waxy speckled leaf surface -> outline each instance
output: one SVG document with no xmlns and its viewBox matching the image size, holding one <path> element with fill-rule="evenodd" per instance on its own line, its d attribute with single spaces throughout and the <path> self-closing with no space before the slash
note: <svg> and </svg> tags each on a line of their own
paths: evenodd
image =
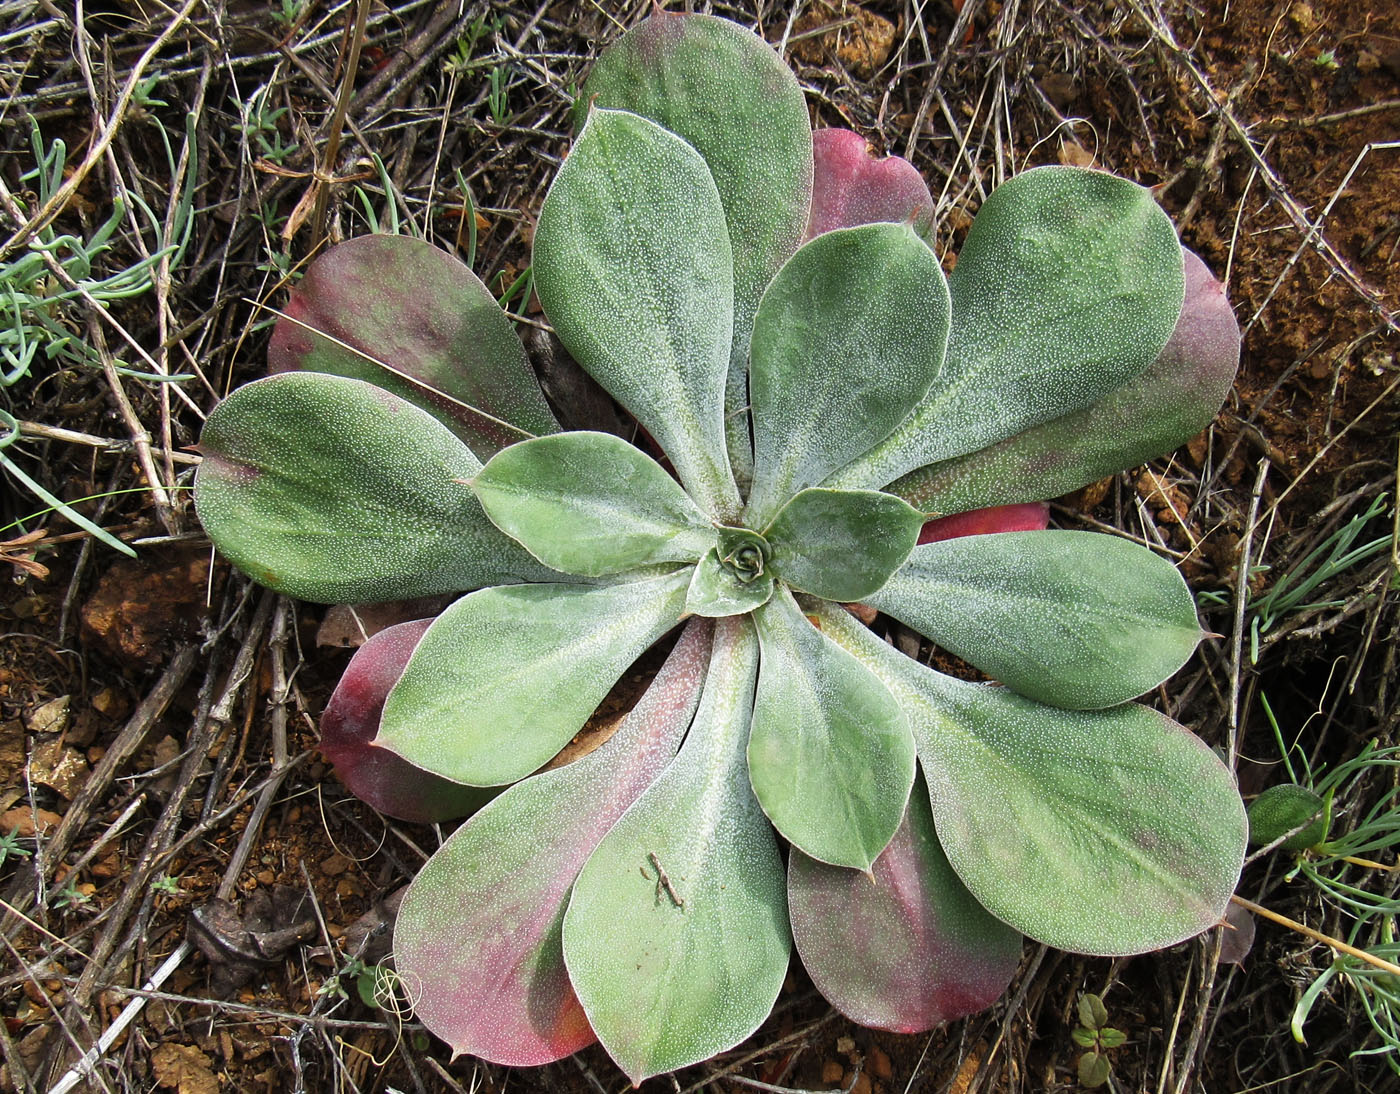
<svg viewBox="0 0 1400 1094">
<path fill-rule="evenodd" d="M 804 966 L 823 997 L 859 1025 L 902 1033 L 919 1032 L 990 1006 L 1006 989 L 1019 964 L 1022 936 L 982 908 L 957 878 L 937 841 L 923 778 L 916 781 L 903 822 L 867 876 L 857 871 L 826 865 L 794 850 L 789 859 L 788 900 L 794 940 Z"/>
<path fill-rule="evenodd" d="M 480 462 L 458 438 L 428 413 L 366 382 L 329 375 L 291 372 L 244 385 L 216 407 L 205 424 L 199 447 L 204 458 L 196 476 L 195 502 L 200 519 L 219 551 L 257 582 L 301 599 L 329 603 L 398 599 L 457 591 L 514 580 L 549 580 L 555 575 L 492 526 L 464 481 L 480 470 Z"/>
<path fill-rule="evenodd" d="M 814 488 L 797 493 L 783 508 L 764 533 L 772 548 L 771 563 L 774 572 L 791 587 L 827 599 L 845 602 L 862 600 L 881 588 L 903 562 L 915 544 L 924 516 L 896 497 L 875 491 L 839 491 Z"/>
<path fill-rule="evenodd" d="M 765 573 L 746 582 L 742 581 L 727 567 L 722 564 L 716 550 L 710 550 L 699 562 L 695 569 L 687 595 L 686 613 L 715 618 L 742 614 L 755 610 L 771 597 L 775 588 L 773 574 Z"/>
<path fill-rule="evenodd" d="M 594 66 L 577 102 L 639 113 L 682 137 L 703 156 L 718 188 L 733 245 L 734 320 L 725 409 L 731 460 L 745 479 L 752 459 L 747 417 L 741 411 L 748 405 L 747 378 L 749 337 L 758 300 L 774 273 L 797 247 L 805 227 L 812 185 L 813 147 L 805 97 L 794 74 L 768 43 L 735 23 L 705 15 L 657 12 L 606 49 Z"/>
<path fill-rule="evenodd" d="M 540 584 L 487 588 L 458 600 L 441 615 L 421 641 L 401 679 L 389 696 L 377 742 L 413 763 L 460 782 L 476 785 L 501 785 L 524 777 L 555 755 L 583 725 L 627 667 L 681 618 L 690 572 L 681 572 L 600 586 Z"/>
<path fill-rule="evenodd" d="M 887 488 L 922 508 L 953 513 L 978 507 L 1056 497 L 1175 449 L 1207 427 L 1230 391 L 1240 357 L 1240 330 L 1222 286 L 1193 252 L 1185 249 L 1185 301 L 1170 340 L 1155 362 L 1143 373 L 1086 408 L 1028 430 L 988 448 L 914 471 Z"/>
<path fill-rule="evenodd" d="M 788 591 L 780 586 L 773 599 L 755 614 L 763 652 L 748 750 L 749 774 L 757 798 L 781 835 L 810 856 L 835 865 L 867 870 L 898 828 L 914 778 L 915 750 L 905 715 L 880 679 L 804 617 Z"/>
<path fill-rule="evenodd" d="M 562 919 L 575 876 L 610 826 L 671 760 L 696 709 L 709 655 L 711 627 L 700 620 L 689 626 L 640 701 L 604 746 L 576 761 L 518 783 L 456 831 L 419 872 L 402 903 L 395 928 L 395 963 L 414 999 L 414 1014 L 454 1051 L 508 1066 L 536 1066 L 567 1056 L 596 1039 L 567 978 L 562 949 Z"/>
<path fill-rule="evenodd" d="M 1066 167 L 1042 167 L 1017 175 L 993 191 L 978 212 L 949 281 L 954 319 L 943 373 L 917 411 L 872 452 L 841 473 L 830 485 L 879 487 L 920 466 L 980 449 L 1028 428 L 1082 408 L 1143 372 L 1163 350 L 1180 313 L 1183 296 L 1181 249 L 1172 224 L 1149 191 L 1126 180 L 1097 171 Z"/>
<path fill-rule="evenodd" d="M 482 459 L 524 437 L 554 432 L 559 428 L 544 399 L 515 329 L 485 285 L 460 260 L 424 241 L 405 236 L 368 235 L 337 244 L 314 261 L 293 290 L 273 332 L 268 349 L 268 369 L 274 373 L 294 369 L 337 374 L 371 382 L 427 410 L 454 431 Z"/>
<path fill-rule="evenodd" d="M 831 128 L 813 131 L 814 171 L 811 207 L 806 232 L 806 239 L 836 229 L 878 222 L 909 223 L 920 237 L 932 244 L 934 232 L 934 199 L 921 174 L 910 162 L 899 156 L 876 157 L 867 139 L 850 130 Z"/>
<path fill-rule="evenodd" d="M 388 693 L 400 677 L 416 645 L 433 620 L 429 618 L 389 626 L 368 639 L 352 657 L 321 715 L 319 749 L 350 792 L 386 815 L 417 823 L 431 823 L 469 815 L 492 798 L 494 792 L 451 782 L 414 766 L 384 749 L 372 745 Z"/>
<path fill-rule="evenodd" d="M 577 879 L 564 921 L 564 952 L 570 979 L 603 1046 L 633 1082 L 703 1060 L 742 1042 L 768 1016 L 787 971 L 791 945 L 784 891 L 783 867 L 773 832 L 753 796 L 743 771 L 759 649 L 748 619 L 718 621 L 710 668 L 694 723 L 677 758 L 605 836 Z"/>
<path fill-rule="evenodd" d="M 808 242 L 784 265 L 765 292 L 755 319 L 751 348 L 750 395 L 754 425 L 754 478 L 745 518 L 750 527 L 764 527 L 792 495 L 823 480 L 889 434 L 928 392 L 941 367 L 949 330 L 949 305 L 945 278 L 936 256 L 908 225 L 872 224 L 827 233 Z"/>
<path fill-rule="evenodd" d="M 544 201 L 534 239 L 533 264 L 536 292 L 560 339 L 578 362 L 643 425 L 662 447 L 692 497 L 718 519 L 732 519 L 739 504 L 725 449 L 723 403 L 733 319 L 733 258 L 718 191 L 702 157 L 684 141 L 649 120 L 627 112 L 595 109 L 555 178 Z"/>
<path fill-rule="evenodd" d="M 1158 712 L 1133 703 L 1101 711 L 1061 711 L 998 687 L 954 680 L 903 656 L 837 608 L 810 601 L 825 631 L 880 675 L 907 713 L 926 777 L 938 838 L 958 876 L 986 909 L 1027 936 L 1064 950 L 1104 955 L 1124 955 L 1162 948 L 1204 931 L 1219 919 L 1237 883 L 1243 860 L 1246 826 L 1244 807 L 1230 772 L 1199 738 Z"/>
<path fill-rule="evenodd" d="M 716 531 L 675 480 L 640 449 L 609 433 L 571 432 L 521 442 L 495 455 L 474 479 L 471 486 L 492 521 L 544 563 L 564 573 L 588 576 L 614 574 L 658 563 L 696 560 L 716 543 Z"/>
<path fill-rule="evenodd" d="M 1051 705 L 1072 709 L 1096 709 L 1116 705 L 1142 694 L 1174 674 L 1188 659 L 1202 636 L 1192 595 L 1176 568 L 1168 561 L 1127 539 L 1090 532 L 1047 530 L 962 537 L 919 546 L 883 589 L 866 599 L 871 606 L 888 613 L 1021 694 Z"/>
</svg>

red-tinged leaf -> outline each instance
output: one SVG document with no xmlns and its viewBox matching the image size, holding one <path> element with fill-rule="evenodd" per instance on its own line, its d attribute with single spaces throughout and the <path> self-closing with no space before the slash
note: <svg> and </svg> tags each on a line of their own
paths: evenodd
<svg viewBox="0 0 1400 1094">
<path fill-rule="evenodd" d="M 866 139 L 848 129 L 821 129 L 813 132 L 814 172 L 812 201 L 805 238 L 809 239 L 826 231 L 877 222 L 909 222 L 921 237 L 930 242 L 933 234 L 934 201 L 927 184 L 914 166 L 899 156 L 876 157 Z"/>
<path fill-rule="evenodd" d="M 1166 453 L 1185 443 L 1209 424 L 1230 391 L 1239 361 L 1241 335 L 1224 289 L 1195 254 L 1184 248 L 1185 299 L 1173 333 L 1156 361 L 1144 373 L 1087 408 L 1037 426 L 983 450 L 916 470 L 885 489 L 923 509 L 949 512 L 1055 497 Z"/>
<path fill-rule="evenodd" d="M 1252 948 L 1255 937 L 1256 929 L 1254 916 L 1246 909 L 1232 902 L 1226 909 L 1221 926 L 1221 945 L 1218 958 L 1220 964 L 1242 964 Z"/>
<path fill-rule="evenodd" d="M 794 937 L 800 956 L 819 991 L 843 1014 L 862 1025 L 904 1033 L 919 1032 L 989 1006 L 1002 994 L 1018 967 L 1022 936 L 986 912 L 959 881 L 938 844 L 924 784 L 920 777 L 899 830 L 872 866 L 873 880 L 861 872 L 820 863 L 793 849 L 789 862 L 788 899 Z"/>
<path fill-rule="evenodd" d="M 1044 530 L 1048 527 L 1049 506 L 1042 502 L 1027 503 L 984 508 L 933 519 L 923 525 L 918 538 L 919 545 L 967 536 L 1007 532 Z"/>
<path fill-rule="evenodd" d="M 489 800 L 494 792 L 454 783 L 414 766 L 392 752 L 372 744 L 388 692 L 398 680 L 411 654 L 433 619 L 425 619 L 389 626 L 365 642 L 352 658 L 321 716 L 321 750 L 347 789 L 382 813 L 407 821 L 427 823 L 467 816 Z"/>
<path fill-rule="evenodd" d="M 457 830 L 417 876 L 405 897 L 395 929 L 396 965 L 408 985 L 418 1017 L 455 1050 L 508 1066 L 534 1066 L 561 1059 L 596 1039 L 569 983 L 562 953 L 562 918 L 575 877 L 603 836 L 672 758 L 695 712 L 709 659 L 711 623 L 699 619 L 688 626 L 655 680 L 612 738 L 594 753 L 515 785 Z"/>
<path fill-rule="evenodd" d="M 270 372 L 297 370 L 326 372 L 369 381 L 427 410 L 454 431 L 483 461 L 502 447 L 529 436 L 558 430 L 514 329 L 485 285 L 457 258 L 423 241 L 404 236 L 368 235 L 332 247 L 311 264 L 290 297 L 269 343 L 268 360 Z"/>
</svg>

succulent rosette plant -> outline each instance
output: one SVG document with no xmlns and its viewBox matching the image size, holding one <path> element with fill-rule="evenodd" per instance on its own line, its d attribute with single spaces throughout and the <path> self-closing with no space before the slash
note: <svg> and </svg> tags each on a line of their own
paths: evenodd
<svg viewBox="0 0 1400 1094">
<path fill-rule="evenodd" d="M 354 788 L 385 810 L 426 820 L 475 809 L 412 882 L 395 927 L 395 961 L 420 1019 L 457 1051 L 512 1065 L 544 1064 L 598 1039 L 634 1082 L 708 1058 L 748 1037 L 772 1010 L 795 945 L 816 986 L 844 1013 L 871 1026 L 912 1032 L 989 1005 L 1011 981 L 1025 936 L 1079 953 L 1130 955 L 1183 941 L 1218 921 L 1241 870 L 1247 822 L 1231 773 L 1202 741 L 1164 715 L 1131 701 L 1175 673 L 1202 637 L 1190 592 L 1169 562 L 1121 537 L 1047 529 L 1040 501 L 1174 448 L 1209 422 L 1234 376 L 1239 334 L 1223 295 L 1144 188 L 1099 171 L 1041 167 L 1008 180 L 984 201 L 949 277 L 930 244 L 934 201 L 908 162 L 874 159 L 856 134 L 812 130 L 797 79 L 761 39 L 721 18 L 656 13 L 601 55 L 580 97 L 580 130 L 544 201 L 534 238 L 533 283 L 562 344 L 658 445 L 667 465 L 611 433 L 559 431 L 508 319 L 473 274 L 451 256 L 410 238 L 372 236 L 343 243 L 312 264 L 272 337 L 273 375 L 238 389 L 209 416 L 195 494 L 200 516 L 219 549 L 254 579 L 296 597 L 332 603 L 468 592 L 432 621 L 396 626 L 360 650 L 327 712 L 327 735 Z M 545 770 L 639 655 L 680 626 L 662 669 L 607 743 L 579 760 Z M 880 609 L 997 681 L 956 680 L 898 652 L 840 606 L 855 601 Z"/>
</svg>

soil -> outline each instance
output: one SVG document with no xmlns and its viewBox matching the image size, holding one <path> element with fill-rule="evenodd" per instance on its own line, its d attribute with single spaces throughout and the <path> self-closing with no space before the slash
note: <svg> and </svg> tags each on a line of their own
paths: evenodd
<svg viewBox="0 0 1400 1094">
<path fill-rule="evenodd" d="M 269 307 L 285 299 L 284 274 L 316 245 L 315 191 L 352 8 L 313 2 L 160 9 L 119 2 L 87 7 L 85 34 L 47 4 L 0 12 L 0 42 L 26 44 L 0 64 L 0 177 L 13 193 L 26 189 L 31 119 L 77 163 L 95 146 L 94 95 L 105 117 L 140 56 L 173 24 L 146 71 L 157 76 L 57 217 L 60 229 L 87 234 L 109 215 L 117 181 L 161 218 L 177 204 L 158 120 L 179 157 L 188 116 L 198 183 L 189 246 L 167 281 L 109 310 L 116 327 L 77 307 L 62 316 L 76 334 L 135 365 L 119 325 L 166 370 L 196 375 L 179 390 L 93 367 L 36 365 L 29 378 L 0 390 L 0 409 L 41 427 L 0 451 L 64 500 L 110 495 L 77 508 L 141 550 L 128 562 L 54 515 L 16 521 L 42 507 L 22 488 L 0 496 L 1 550 L 16 579 L 0 591 L 0 830 L 19 840 L 0 862 L 8 956 L 0 973 L 0 1089 L 47 1090 L 138 997 L 147 1005 L 102 1053 L 93 1090 L 350 1090 L 619 1092 L 629 1084 L 599 1048 L 542 1069 L 513 1071 L 451 1056 L 411 1021 L 360 999 L 346 939 L 384 938 L 385 904 L 445 832 L 387 820 L 346 793 L 316 753 L 316 719 L 349 656 L 344 616 L 317 642 L 326 608 L 278 600 L 214 560 L 184 491 L 200 420 L 220 394 L 261 373 Z M 1040 162 L 1094 163 L 1154 187 L 1187 242 L 1225 281 L 1246 337 L 1238 382 L 1214 425 L 1178 453 L 1060 500 L 1057 525 L 1118 528 L 1169 553 L 1199 592 L 1213 638 L 1154 701 L 1224 751 L 1235 727 L 1245 796 L 1280 778 L 1272 719 L 1320 765 L 1346 761 L 1368 740 L 1397 743 L 1395 543 L 1324 584 L 1231 665 L 1241 591 L 1259 601 L 1325 537 L 1386 496 L 1361 539 L 1390 534 L 1397 473 L 1397 295 L 1400 271 L 1400 10 L 1339 2 L 966 0 L 965 32 L 951 37 L 960 4 L 822 2 L 795 13 L 775 6 L 715 5 L 780 44 L 808 90 L 815 125 L 847 125 L 918 165 L 941 198 L 940 248 L 952 255 L 992 180 Z M 829 1010 L 796 961 L 773 1017 L 743 1046 L 647 1088 L 754 1085 L 867 1093 L 1074 1090 L 1081 1050 L 1070 1037 L 1081 992 L 1099 993 L 1127 1043 L 1110 1051 L 1113 1090 L 1396 1090 L 1378 1040 L 1345 977 L 1330 983 L 1298 1044 L 1288 1030 L 1293 1004 L 1333 958 L 1326 948 L 1263 920 L 1241 965 L 1216 965 L 1219 930 L 1161 953 L 1110 961 L 1027 946 L 1009 994 L 989 1012 L 913 1037 L 864 1030 Z M 369 152 L 380 156 L 400 211 L 465 256 L 470 234 L 456 167 L 471 188 L 478 231 L 475 267 L 500 292 L 522 271 L 545 184 L 567 145 L 567 97 L 594 53 L 647 8 L 560 3 L 458 10 L 421 1 L 373 7 L 326 219 L 333 237 L 363 233 L 389 206 Z M 1268 855 L 1247 867 L 1240 894 L 1337 937 L 1351 922 Z M 630 674 L 588 731 L 594 736 L 636 697 L 645 669 Z M 155 500 L 131 437 L 144 430 L 170 498 Z M 1389 789 L 1381 776 L 1349 787 L 1343 810 L 1359 815 Z M 156 992 L 138 990 L 173 953 L 180 959 Z M 135 262 L 131 227 L 107 260 Z M 1390 877 L 1358 871 L 1350 881 L 1382 892 Z M 476 36 L 470 62 L 453 62 L 458 41 Z M 4 239 L 20 224 L 0 208 Z"/>
</svg>

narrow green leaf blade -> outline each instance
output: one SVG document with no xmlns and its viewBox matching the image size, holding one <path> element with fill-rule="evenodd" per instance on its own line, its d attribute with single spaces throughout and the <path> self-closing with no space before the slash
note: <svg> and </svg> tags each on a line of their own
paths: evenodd
<svg viewBox="0 0 1400 1094">
<path fill-rule="evenodd" d="M 795 944 L 805 966 L 821 994 L 846 1016 L 863 1026 L 903 1033 L 919 1032 L 988 1007 L 1005 991 L 1020 962 L 1021 935 L 986 912 L 959 881 L 938 843 L 923 779 L 918 779 L 900 827 L 867 876 L 857 871 L 822 864 L 793 849 L 789 859 L 788 899 Z"/>
<path fill-rule="evenodd" d="M 882 587 L 904 562 L 917 541 L 924 519 L 923 514 L 893 496 L 875 491 L 844 491 L 814 488 L 797 493 L 782 509 L 764 533 L 772 548 L 771 565 L 776 574 L 791 587 L 826 599 L 849 602 L 865 599 Z"/>
<path fill-rule="evenodd" d="M 570 979 L 603 1046 L 634 1083 L 708 1058 L 741 1042 L 768 1016 L 787 971 L 790 946 L 782 864 L 774 836 L 744 777 L 744 758 L 758 657 L 757 644 L 746 619 L 719 620 L 710 667 L 696 719 L 676 760 L 626 812 L 597 847 L 577 879 L 564 920 L 563 947 Z"/>
<path fill-rule="evenodd" d="M 468 785 L 499 785 L 523 778 L 556 754 L 583 725 L 627 667 L 681 618 L 689 573 L 684 570 L 662 576 L 593 587 L 555 584 L 522 585 L 481 590 L 452 604 L 424 635 L 397 686 L 389 693 L 377 742 L 420 767 Z"/>
<path fill-rule="evenodd" d="M 781 586 L 773 599 L 755 614 L 762 648 L 762 660 L 748 749 L 749 773 L 757 799 L 780 833 L 810 857 L 834 865 L 868 870 L 899 826 L 914 778 L 916 752 L 905 716 L 881 680 L 805 618 L 788 591 Z"/>
<path fill-rule="evenodd" d="M 1247 828 L 1244 808 L 1230 772 L 1200 739 L 1162 714 L 1134 704 L 1091 712 L 1064 711 L 1033 702 L 1003 688 L 953 680 L 903 656 L 838 609 L 811 602 L 825 632 L 880 675 L 907 713 L 926 775 L 938 838 L 960 879 L 988 911 L 1029 937 L 1061 949 L 1101 955 L 1126 955 L 1166 947 L 1203 931 L 1219 920 L 1239 879 Z"/>
<path fill-rule="evenodd" d="M 733 259 L 719 195 L 703 158 L 680 138 L 643 117 L 620 111 L 595 109 L 551 186 L 543 204 L 534 241 L 535 290 L 560 339 L 579 363 L 634 415 L 663 448 L 690 494 L 717 518 L 732 519 L 739 505 L 725 450 L 723 399 L 733 321 Z"/>
<path fill-rule="evenodd" d="M 490 520 L 546 564 L 561 572 L 593 577 L 619 573 L 658 563 L 696 560 L 716 543 L 715 529 L 680 487 L 653 459 L 619 437 L 602 433 L 574 431 L 518 443 L 492 457 L 471 484 Z"/>
<path fill-rule="evenodd" d="M 721 563 L 716 550 L 711 549 L 696 566 L 687 594 L 686 613 L 715 618 L 745 614 L 758 608 L 772 596 L 775 585 L 772 573 L 762 574 L 747 582 L 739 580 L 730 569 Z"/>
<path fill-rule="evenodd" d="M 314 260 L 293 290 L 273 332 L 268 349 L 269 370 L 275 373 L 293 369 L 336 374 L 371 382 L 427 410 L 457 434 L 482 459 L 524 437 L 554 432 L 559 428 L 546 403 L 513 326 L 485 285 L 459 259 L 423 241 L 406 236 L 367 235 L 339 243 Z"/>
<path fill-rule="evenodd" d="M 879 223 L 828 232 L 809 241 L 783 266 L 765 292 L 755 318 L 751 352 L 750 395 L 754 425 L 754 479 L 745 520 L 753 527 L 763 527 L 795 492 L 816 485 L 885 438 L 922 400 L 942 367 L 950 320 L 948 287 L 937 257 L 907 224 Z"/>
<path fill-rule="evenodd" d="M 1055 497 L 1166 453 L 1187 442 L 1210 423 L 1231 389 L 1240 357 L 1240 331 L 1223 287 L 1194 253 L 1185 249 L 1185 300 L 1173 334 L 1160 355 L 1144 373 L 1085 408 L 1020 433 L 988 448 L 911 472 L 886 489 L 922 508 L 947 513 Z"/>
<path fill-rule="evenodd" d="M 696 709 L 709 656 L 711 627 L 699 620 L 688 627 L 641 700 L 605 745 L 577 761 L 517 783 L 455 832 L 415 877 L 400 908 L 394 932 L 396 968 L 411 989 L 415 1015 L 458 1054 L 468 1054 L 508 1066 L 535 1066 L 557 1060 L 596 1040 L 567 977 L 562 946 L 562 921 L 574 879 L 608 829 L 671 760 Z"/>
<path fill-rule="evenodd" d="M 590 74 L 578 103 L 627 110 L 653 120 L 696 148 L 712 172 L 722 203 L 733 248 L 734 320 L 725 409 L 731 459 L 746 479 L 752 458 L 746 406 L 749 338 L 759 298 L 778 268 L 796 249 L 806 223 L 813 176 L 813 143 L 805 96 L 793 72 L 771 46 L 750 31 L 728 20 L 702 15 L 657 11 L 603 52 Z"/>
<path fill-rule="evenodd" d="M 519 580 L 548 580 L 556 576 L 492 525 L 465 483 L 481 468 L 471 450 L 430 414 L 373 385 L 355 379 L 294 371 L 244 385 L 216 407 L 205 424 L 199 446 L 204 459 L 196 475 L 195 502 L 202 523 L 218 549 L 254 580 L 299 599 L 336 603 L 412 598 Z"/>
<path fill-rule="evenodd" d="M 1189 659 L 1202 635 L 1192 595 L 1173 564 L 1129 540 L 1097 533 L 1046 530 L 971 536 L 920 545 L 883 589 L 866 600 L 1021 694 L 1044 703 L 1070 709 L 1096 709 L 1116 705 L 1148 691 L 1175 673 Z"/>
<path fill-rule="evenodd" d="M 920 408 L 871 453 L 841 473 L 830 486 L 882 486 L 917 467 L 980 449 L 1028 428 L 1087 406 L 1144 371 L 1158 356 L 1172 332 L 1183 302 L 1182 252 L 1172 224 L 1149 191 L 1129 181 L 1097 171 L 1066 167 L 1041 167 L 1012 178 L 994 191 L 979 210 L 949 282 L 954 318 L 944 370 Z"/>
</svg>

